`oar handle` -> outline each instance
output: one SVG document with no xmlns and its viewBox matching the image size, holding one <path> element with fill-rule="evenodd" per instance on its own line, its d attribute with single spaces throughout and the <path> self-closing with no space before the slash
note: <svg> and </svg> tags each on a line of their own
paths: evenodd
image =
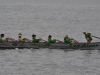
<svg viewBox="0 0 100 75">
<path fill-rule="evenodd" d="M 46 42 L 48 41 L 44 40 L 42 41 Z"/>
<path fill-rule="evenodd" d="M 60 42 L 58 43 L 62 43 L 64 42 L 56 39 L 56 41 Z"/>
<path fill-rule="evenodd" d="M 48 42 L 46 40 L 42 39 L 41 41 Z"/>
</svg>

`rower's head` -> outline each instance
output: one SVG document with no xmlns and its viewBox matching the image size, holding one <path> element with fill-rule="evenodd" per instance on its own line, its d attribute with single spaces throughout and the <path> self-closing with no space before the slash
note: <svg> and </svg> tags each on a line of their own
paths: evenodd
<svg viewBox="0 0 100 75">
<path fill-rule="evenodd" d="M 34 38 L 36 38 L 36 35 L 34 34 L 31 36 Z"/>
<path fill-rule="evenodd" d="M 21 36 L 18 36 L 18 38 L 21 38 Z"/>
<path fill-rule="evenodd" d="M 68 35 L 67 35 L 63 38 L 68 38 Z"/>
<path fill-rule="evenodd" d="M 4 38 L 4 34 L 1 34 L 1 37 Z"/>
<path fill-rule="evenodd" d="M 51 39 L 52 37 L 53 36 L 49 35 L 48 38 Z"/>
<path fill-rule="evenodd" d="M 83 32 L 83 34 L 86 34 L 86 32 Z"/>
<path fill-rule="evenodd" d="M 18 38 L 21 38 L 22 34 L 20 32 L 18 35 Z"/>
</svg>

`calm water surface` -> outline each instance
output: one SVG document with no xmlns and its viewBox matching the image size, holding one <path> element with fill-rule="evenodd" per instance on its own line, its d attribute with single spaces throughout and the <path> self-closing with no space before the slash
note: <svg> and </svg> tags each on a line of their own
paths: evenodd
<svg viewBox="0 0 100 75">
<path fill-rule="evenodd" d="M 100 51 L 96 50 L 66 50 L 47 49 L 24 49 L 22 50 L 17 49 L 13 50 L 0 50 L 0 74 L 3 75 L 96 75 L 94 74 L 99 75 L 100 73 Z"/>
</svg>

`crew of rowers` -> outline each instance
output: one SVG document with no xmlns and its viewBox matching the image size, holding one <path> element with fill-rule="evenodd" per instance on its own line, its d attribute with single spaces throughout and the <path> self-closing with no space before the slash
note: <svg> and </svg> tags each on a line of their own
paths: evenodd
<svg viewBox="0 0 100 75">
<path fill-rule="evenodd" d="M 72 38 L 69 38 L 67 34 L 64 38 L 64 42 L 62 42 L 56 39 L 52 39 L 52 36 L 50 34 L 48 37 L 48 41 L 46 41 L 41 38 L 37 39 L 35 33 L 34 35 L 33 33 L 31 42 L 36 43 L 40 43 L 38 42 L 43 41 L 51 43 L 57 43 L 57 42 L 69 44 L 71 45 L 75 43 L 79 43 L 77 41 Z M 82 34 L 84 34 L 88 44 L 89 43 L 93 40 L 92 39 L 91 33 L 82 32 L 84 33 Z M 20 32 L 18 35 L 18 41 L 20 42 L 24 42 L 29 41 L 29 39 L 23 38 L 22 39 L 22 34 Z M 0 39 L 0 41 L 5 41 L 9 42 L 14 41 L 14 39 L 8 38 L 4 39 L 4 34 L 1 34 Z"/>
</svg>

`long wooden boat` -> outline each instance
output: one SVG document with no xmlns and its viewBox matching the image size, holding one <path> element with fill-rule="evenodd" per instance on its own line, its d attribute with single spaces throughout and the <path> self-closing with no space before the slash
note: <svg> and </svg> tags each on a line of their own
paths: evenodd
<svg viewBox="0 0 100 75">
<path fill-rule="evenodd" d="M 42 48 L 46 48 L 59 49 L 85 49 L 83 50 L 87 49 L 85 50 L 90 49 L 100 49 L 100 42 L 98 42 L 87 43 L 79 42 L 81 43 L 71 45 L 63 43 L 47 43 L 43 42 L 39 43 L 25 42 L 0 42 L 0 49 L 9 49 L 22 48 L 30 48 L 37 49 Z"/>
</svg>

